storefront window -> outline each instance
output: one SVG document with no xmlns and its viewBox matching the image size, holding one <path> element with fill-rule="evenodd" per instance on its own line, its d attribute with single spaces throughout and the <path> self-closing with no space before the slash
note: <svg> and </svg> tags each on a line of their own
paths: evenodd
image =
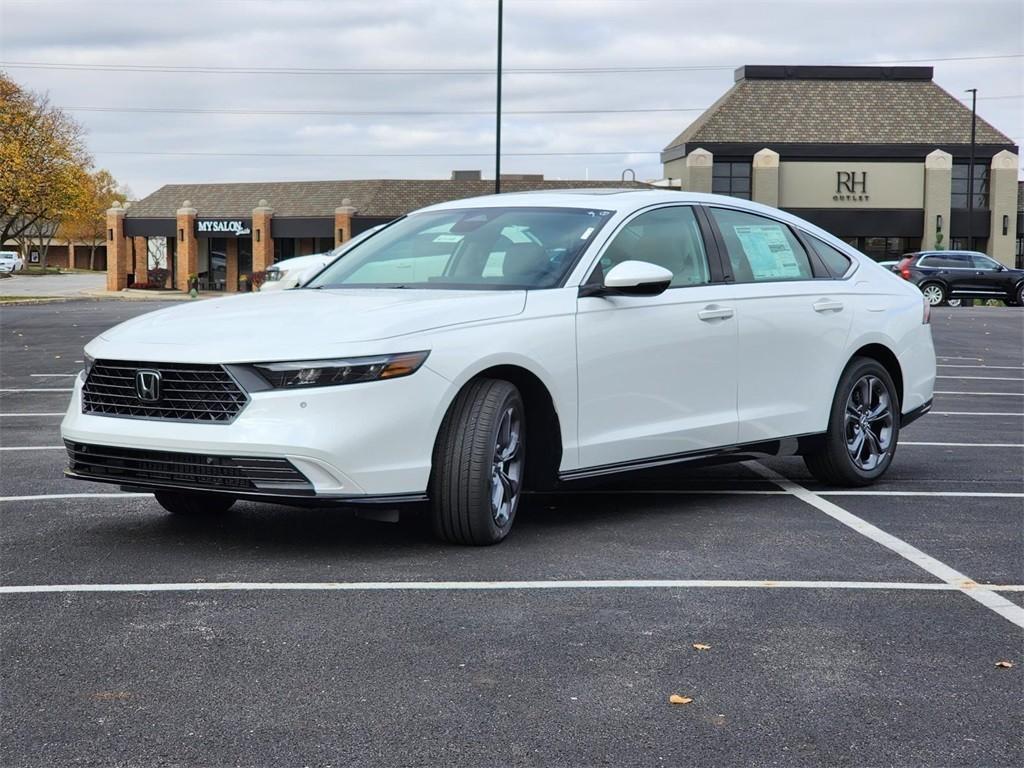
<svg viewBox="0 0 1024 768">
<path fill-rule="evenodd" d="M 920 250 L 921 238 L 885 237 L 861 237 L 858 244 L 853 242 L 853 237 L 846 240 L 852 245 L 857 245 L 858 249 L 876 261 L 891 261 L 900 259 L 904 254 Z"/>
<path fill-rule="evenodd" d="M 244 290 L 251 286 L 252 270 L 252 242 L 250 238 L 238 238 L 238 268 L 237 273 L 239 277 L 239 281 L 238 290 Z M 242 276 L 246 277 L 247 281 L 243 284 Z"/>
<path fill-rule="evenodd" d="M 969 164 L 963 163 L 953 164 L 952 170 L 951 209 L 968 209 L 968 188 Z M 989 166 L 983 162 L 974 164 L 974 173 L 973 195 L 974 199 L 973 208 L 978 209 L 988 208 Z"/>
<path fill-rule="evenodd" d="M 967 250 L 981 252 L 986 252 L 988 238 L 984 237 L 975 237 L 970 240 L 970 243 L 966 237 L 954 237 L 950 239 L 949 250 Z"/>
<path fill-rule="evenodd" d="M 721 194 L 749 200 L 751 196 L 751 164 L 747 162 L 721 162 L 715 161 L 713 165 L 712 192 L 716 194 Z"/>
</svg>

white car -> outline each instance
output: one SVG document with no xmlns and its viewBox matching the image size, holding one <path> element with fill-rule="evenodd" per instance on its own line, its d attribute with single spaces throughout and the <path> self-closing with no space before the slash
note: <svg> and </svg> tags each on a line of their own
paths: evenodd
<svg viewBox="0 0 1024 768">
<path fill-rule="evenodd" d="M 24 269 L 25 263 L 23 259 L 17 251 L 0 251 L 0 272 L 11 273 L 15 271 L 20 271 Z"/>
<path fill-rule="evenodd" d="M 855 486 L 875 482 L 892 463 L 900 428 L 930 410 L 936 367 L 927 305 L 918 289 L 817 227 L 778 210 L 729 197 L 662 191 L 599 190 L 498 195 L 432 206 L 392 223 L 296 291 L 236 296 L 152 312 L 116 326 L 92 341 L 61 429 L 70 457 L 68 476 L 153 491 L 160 505 L 176 514 L 226 511 L 238 498 L 302 505 L 428 503 L 436 535 L 450 542 L 491 545 L 508 535 L 524 490 L 567 486 L 578 480 L 656 466 L 799 453 L 816 476 L 829 484 Z"/>
<path fill-rule="evenodd" d="M 377 226 L 363 232 L 328 252 L 290 258 L 276 263 L 266 270 L 265 281 L 260 288 L 260 292 L 270 292 L 294 288 L 302 285 L 327 265 L 370 236 L 382 227 Z"/>
</svg>

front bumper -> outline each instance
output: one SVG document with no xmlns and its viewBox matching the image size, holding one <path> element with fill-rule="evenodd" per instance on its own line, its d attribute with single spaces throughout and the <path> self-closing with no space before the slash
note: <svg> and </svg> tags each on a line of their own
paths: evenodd
<svg viewBox="0 0 1024 768">
<path fill-rule="evenodd" d="M 238 497 L 303 502 L 385 503 L 425 498 L 434 441 L 450 397 L 451 383 L 425 366 L 411 376 L 398 379 L 330 387 L 252 392 L 248 403 L 231 423 L 187 423 L 161 419 L 140 419 L 82 413 L 82 377 L 77 378 L 71 400 L 60 430 L 66 443 L 104 448 L 171 454 L 212 459 L 218 466 L 222 460 L 285 460 L 308 484 L 308 488 L 256 487 L 213 488 L 192 481 L 186 473 L 156 474 L 139 473 L 101 476 L 73 462 L 66 473 L 70 477 L 150 489 L 169 488 L 227 493 Z"/>
</svg>

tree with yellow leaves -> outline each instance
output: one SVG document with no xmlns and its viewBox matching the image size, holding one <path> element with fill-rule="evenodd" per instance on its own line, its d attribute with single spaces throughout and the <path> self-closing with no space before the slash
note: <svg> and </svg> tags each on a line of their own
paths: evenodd
<svg viewBox="0 0 1024 768">
<path fill-rule="evenodd" d="M 74 249 L 73 241 L 82 242 L 90 247 L 89 270 L 95 269 L 95 250 L 106 242 L 106 212 L 116 202 L 124 203 L 130 196 L 128 190 L 120 188 L 116 180 L 110 172 L 102 168 L 92 173 L 88 173 L 83 180 L 84 189 L 76 206 L 62 223 L 59 234 L 69 241 L 69 249 Z M 73 264 L 73 257 L 69 256 L 69 266 Z"/>
</svg>

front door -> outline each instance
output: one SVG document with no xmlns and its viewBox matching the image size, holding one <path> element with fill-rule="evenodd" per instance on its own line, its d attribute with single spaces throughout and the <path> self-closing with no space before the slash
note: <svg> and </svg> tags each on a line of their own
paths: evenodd
<svg viewBox="0 0 1024 768">
<path fill-rule="evenodd" d="M 585 468 L 635 463 L 731 445 L 736 441 L 736 321 L 729 306 L 721 300 L 726 287 L 713 281 L 697 215 L 691 206 L 670 206 L 639 213 L 618 232 L 605 251 L 588 282 L 600 283 L 609 268 L 627 259 L 654 263 L 673 271 L 672 285 L 659 296 L 633 297 L 586 297 L 578 299 L 577 316 L 580 465 Z"/>
</svg>

